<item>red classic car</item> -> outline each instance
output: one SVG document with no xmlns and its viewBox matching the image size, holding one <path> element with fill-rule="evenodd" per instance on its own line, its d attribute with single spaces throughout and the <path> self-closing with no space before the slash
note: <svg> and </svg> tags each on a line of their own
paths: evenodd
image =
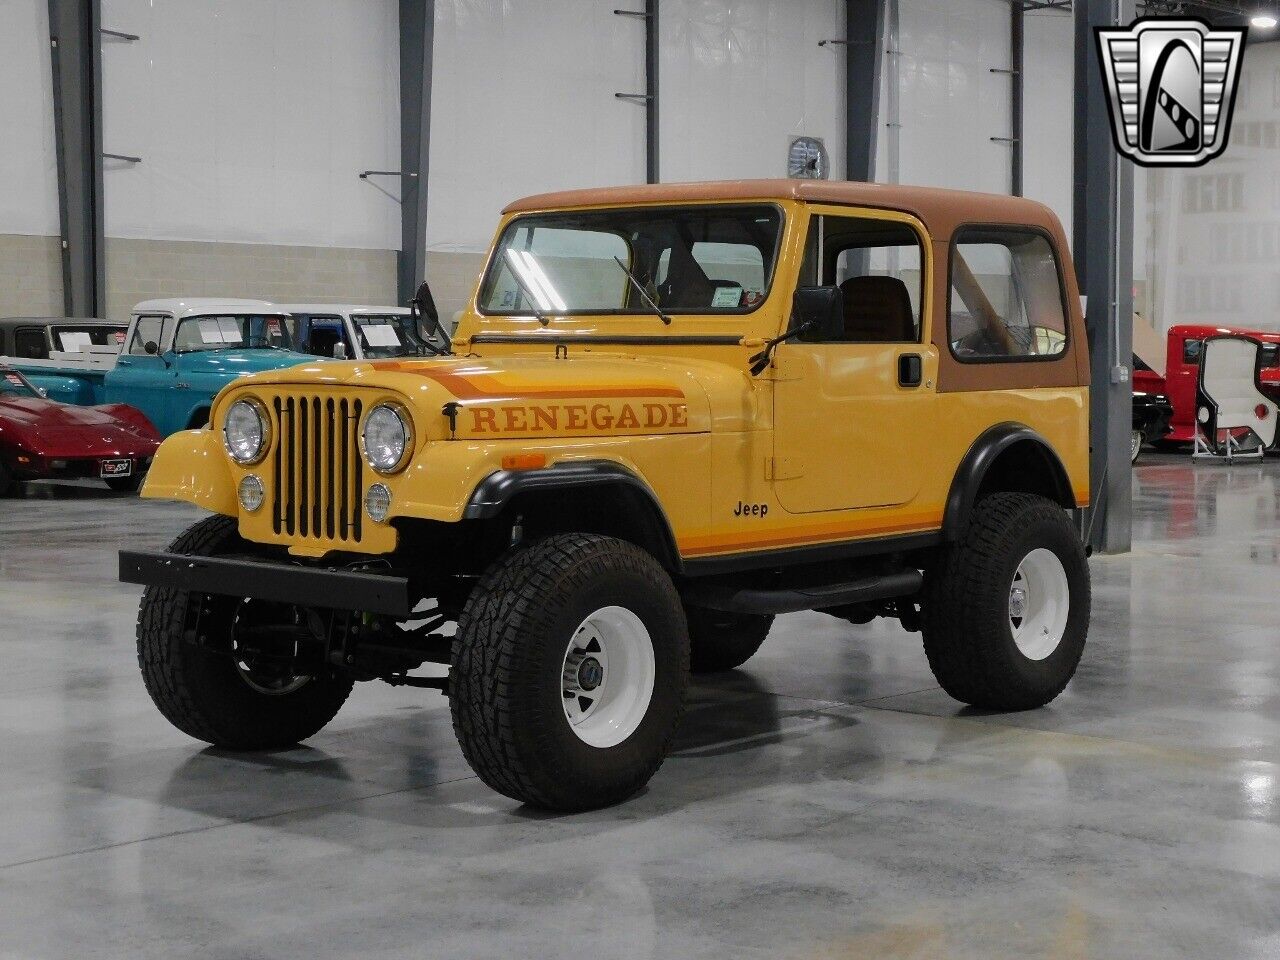
<svg viewBox="0 0 1280 960">
<path fill-rule="evenodd" d="M 1225 334 L 1240 334 L 1253 337 L 1263 342 L 1259 376 L 1264 389 L 1280 397 L 1280 333 L 1204 325 L 1176 325 L 1168 329 L 1165 377 L 1161 376 L 1145 365 L 1135 364 L 1132 383 L 1134 394 L 1162 394 L 1167 396 L 1173 408 L 1169 434 L 1160 442 L 1173 443 L 1190 443 L 1195 437 L 1195 413 L 1199 358 L 1203 341 L 1206 337 Z"/>
<path fill-rule="evenodd" d="M 142 413 L 124 403 L 84 407 L 48 400 L 17 370 L 0 365 L 0 495 L 19 481 L 45 479 L 101 478 L 115 491 L 136 491 L 162 439 Z"/>
</svg>

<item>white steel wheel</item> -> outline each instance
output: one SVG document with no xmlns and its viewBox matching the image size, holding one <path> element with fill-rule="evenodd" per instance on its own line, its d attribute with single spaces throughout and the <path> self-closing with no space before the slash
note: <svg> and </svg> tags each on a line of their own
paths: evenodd
<svg viewBox="0 0 1280 960">
<path fill-rule="evenodd" d="M 1070 588 L 1065 568 L 1056 554 L 1047 548 L 1036 548 L 1025 556 L 1015 572 L 1010 588 L 1008 606 L 1009 624 L 1014 642 L 1023 655 L 1032 660 L 1044 660 L 1058 648 L 1066 629 L 1070 607 Z"/>
<path fill-rule="evenodd" d="M 589 615 L 574 632 L 567 647 L 562 670 L 562 699 L 565 715 L 575 735 L 588 745 L 599 748 L 614 747 L 626 740 L 640 725 L 647 713 L 654 690 L 656 663 L 652 640 L 646 626 L 635 613 L 621 606 L 607 606 Z"/>
</svg>

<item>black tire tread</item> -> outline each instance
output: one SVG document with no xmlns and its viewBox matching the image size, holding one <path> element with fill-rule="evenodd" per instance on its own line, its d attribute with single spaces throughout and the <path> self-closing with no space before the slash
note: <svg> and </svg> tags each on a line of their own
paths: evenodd
<svg viewBox="0 0 1280 960">
<path fill-rule="evenodd" d="M 967 530 L 959 542 L 948 547 L 939 564 L 927 571 L 922 607 L 922 631 L 927 658 L 936 679 L 951 697 L 974 706 L 997 710 L 1020 710 L 1036 708 L 1054 699 L 1067 686 L 1080 654 L 1054 690 L 1037 693 L 1017 689 L 1004 665 L 1007 639 L 996 630 L 978 628 L 985 622 L 983 606 L 991 601 L 992 576 L 1009 553 L 1011 541 L 1029 524 L 1042 522 L 1060 526 L 1078 543 L 1076 531 L 1061 506 L 1035 494 L 1002 492 L 989 495 L 975 505 Z M 1083 597 L 1073 597 L 1089 609 L 1088 581 L 1086 576 Z M 1078 561 L 1085 562 L 1082 545 Z"/>
<path fill-rule="evenodd" d="M 670 591 L 674 603 L 679 604 L 673 585 L 657 561 L 635 544 L 595 534 L 573 533 L 550 536 L 514 550 L 492 565 L 478 580 L 459 618 L 452 656 L 450 699 L 454 730 L 466 760 L 484 783 L 508 797 L 547 809 L 578 810 L 608 805 L 630 796 L 654 775 L 668 751 L 680 717 L 672 717 L 662 751 L 646 769 L 638 770 L 632 786 L 607 794 L 592 793 L 591 784 L 569 783 L 571 771 L 547 769 L 544 762 L 554 758 L 553 750 L 537 751 L 541 767 L 536 772 L 527 753 L 518 744 L 517 725 L 522 719 L 512 705 L 512 687 L 529 668 L 529 652 L 522 636 L 538 618 L 542 601 L 558 594 L 566 579 L 587 565 L 598 565 L 604 553 Z M 688 671 L 688 644 L 679 673 L 682 678 L 681 704 Z M 551 784 L 565 784 L 569 789 L 557 790 Z"/>
<path fill-rule="evenodd" d="M 192 695 L 199 678 L 190 675 L 190 661 L 179 655 L 189 594 L 179 590 L 149 586 L 144 591 L 137 620 L 137 652 L 139 665 L 147 691 L 160 712 L 179 730 L 198 740 L 234 749 L 271 749 L 292 745 L 314 734 L 332 720 L 349 695 L 352 685 L 351 680 L 331 680 L 331 697 L 306 699 L 310 708 L 271 729 L 265 729 L 230 704 L 218 705 Z M 245 543 L 239 537 L 235 518 L 217 515 L 201 519 L 169 544 L 167 552 L 199 556 L 213 556 Z"/>
</svg>

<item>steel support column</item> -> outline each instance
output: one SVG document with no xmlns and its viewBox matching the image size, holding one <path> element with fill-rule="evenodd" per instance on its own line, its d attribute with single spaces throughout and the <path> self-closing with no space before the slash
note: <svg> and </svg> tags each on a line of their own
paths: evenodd
<svg viewBox="0 0 1280 960">
<path fill-rule="evenodd" d="M 1011 91 L 1010 96 L 1011 134 L 1011 195 L 1023 196 L 1023 179 L 1024 157 L 1023 143 L 1024 127 L 1024 82 L 1025 50 L 1024 35 L 1025 9 L 1022 0 L 1011 0 L 1011 56 L 1010 71 Z"/>
<path fill-rule="evenodd" d="M 100 0 L 48 0 L 61 240 L 65 315 L 72 316 L 103 316 L 106 304 L 104 234 L 100 23 Z"/>
<path fill-rule="evenodd" d="M 660 183 L 659 119 L 659 0 L 645 0 L 645 64 L 646 86 L 646 176 L 648 183 Z"/>
<path fill-rule="evenodd" d="M 1134 17 L 1133 0 L 1076 0 L 1074 5 L 1075 35 L 1074 258 L 1082 292 L 1087 298 L 1086 322 L 1091 356 L 1091 449 L 1090 478 L 1092 505 L 1085 516 L 1085 529 L 1093 549 L 1109 553 L 1126 552 L 1131 544 L 1131 478 L 1129 439 L 1132 423 L 1130 368 L 1132 360 L 1132 307 L 1133 172 L 1128 160 L 1122 160 L 1114 149 L 1105 92 L 1093 27 L 1128 23 Z"/>
<path fill-rule="evenodd" d="M 427 214 L 432 64 L 433 60 L 434 0 L 399 0 L 400 91 L 401 179 L 401 198 L 402 240 L 397 262 L 397 302 L 407 304 L 425 275 L 426 257 L 425 231 Z"/>
<path fill-rule="evenodd" d="M 878 129 L 880 80 L 885 44 L 885 18 L 886 0 L 846 0 L 846 31 L 845 35 L 846 67 L 846 179 L 854 181 L 870 181 L 874 179 Z"/>
</svg>

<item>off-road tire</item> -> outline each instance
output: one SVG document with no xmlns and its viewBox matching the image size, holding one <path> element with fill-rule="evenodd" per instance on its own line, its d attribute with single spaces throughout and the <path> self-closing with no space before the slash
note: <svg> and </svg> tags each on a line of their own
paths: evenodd
<svg viewBox="0 0 1280 960">
<path fill-rule="evenodd" d="M 204 596 L 180 590 L 150 586 L 144 591 L 137 622 L 138 662 L 149 694 L 164 717 L 189 736 L 220 747 L 239 750 L 260 750 L 287 747 L 316 734 L 334 717 L 353 689 L 351 679 L 317 675 L 295 692 L 273 696 L 253 690 L 240 676 L 231 657 L 188 641 L 183 635 L 190 603 L 203 601 Z M 251 553 L 253 547 L 238 536 L 234 518 L 214 515 L 197 522 L 168 546 L 171 553 L 199 556 Z"/>
<path fill-rule="evenodd" d="M 689 638 L 682 604 L 668 574 L 650 554 L 630 543 L 597 534 L 559 534 L 518 547 L 494 563 L 479 579 L 460 615 L 453 650 L 449 689 L 453 725 L 465 758 L 482 781 L 501 794 L 534 806 L 566 812 L 600 808 L 630 798 L 648 782 L 666 757 L 682 712 L 689 668 Z M 633 733 L 616 746 L 598 748 L 581 741 L 564 714 L 561 674 L 569 639 L 586 617 L 609 605 L 623 606 L 641 619 L 651 638 L 655 663 L 654 689 L 645 715 Z"/>
<path fill-rule="evenodd" d="M 774 619 L 772 615 L 739 614 L 700 607 L 689 606 L 685 610 L 690 636 L 690 664 L 692 673 L 708 673 L 732 670 L 742 665 L 758 651 L 771 629 Z"/>
<path fill-rule="evenodd" d="M 925 651 L 934 675 L 947 694 L 962 702 L 985 709 L 1012 711 L 1036 708 L 1051 702 L 1065 687 L 1073 675 L 1083 652 L 1090 614 L 1090 581 L 1086 556 L 1077 531 L 1061 507 L 1043 497 L 1021 493 L 995 493 L 977 503 L 962 539 L 946 547 L 937 562 L 926 570 L 922 604 L 922 629 Z M 1066 626 L 1058 646 L 1043 660 L 1030 660 L 1015 644 L 1009 620 L 1009 590 L 1018 566 L 1031 550 L 1042 547 L 1051 550 L 1063 565 L 1070 593 Z"/>
<path fill-rule="evenodd" d="M 105 482 L 112 491 L 124 493 L 137 492 L 142 484 L 142 475 L 132 475 L 134 476 L 106 478 Z"/>
</svg>

